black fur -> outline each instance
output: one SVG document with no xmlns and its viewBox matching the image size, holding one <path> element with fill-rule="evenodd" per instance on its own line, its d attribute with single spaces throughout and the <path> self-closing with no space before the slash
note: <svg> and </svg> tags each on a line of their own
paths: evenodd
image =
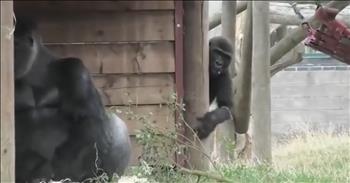
<svg viewBox="0 0 350 183">
<path fill-rule="evenodd" d="M 210 133 L 214 131 L 217 125 L 227 120 L 232 119 L 232 117 L 230 109 L 224 106 L 225 107 L 217 108 L 216 110 L 209 112 L 208 112 L 202 117 L 197 118 L 199 122 L 200 123 L 196 123 L 196 125 L 199 125 L 194 127 L 195 131 L 196 131 L 199 138 L 202 139 L 203 139 L 209 136 Z"/>
<path fill-rule="evenodd" d="M 210 133 L 214 131 L 216 126 L 221 123 L 232 118 L 231 110 L 233 106 L 232 99 L 232 85 L 230 73 L 228 69 L 232 59 L 232 54 L 233 52 L 231 43 L 223 37 L 220 36 L 210 39 L 209 44 L 209 86 L 210 104 L 216 99 L 217 104 L 218 108 L 213 111 L 207 113 L 202 117 L 198 118 L 199 123 L 196 123 L 194 129 L 197 133 L 198 137 L 201 139 L 208 137 Z"/>
<path fill-rule="evenodd" d="M 33 182 L 41 180 L 57 180 L 69 178 L 73 181 L 79 181 L 96 176 L 104 172 L 110 177 L 114 172 L 121 176 L 127 166 L 130 156 L 130 144 L 128 131 L 124 122 L 116 116 L 107 114 L 96 89 L 87 70 L 80 59 L 74 58 L 61 59 L 50 53 L 40 41 L 40 37 L 36 34 L 35 25 L 17 18 L 15 34 L 15 115 L 16 147 L 16 182 Z"/>
</svg>

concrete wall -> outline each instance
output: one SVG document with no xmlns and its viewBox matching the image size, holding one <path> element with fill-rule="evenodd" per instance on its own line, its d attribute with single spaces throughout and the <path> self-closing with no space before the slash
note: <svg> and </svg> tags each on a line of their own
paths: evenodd
<svg viewBox="0 0 350 183">
<path fill-rule="evenodd" d="M 289 136 L 293 134 L 297 134 L 312 131 L 325 131 L 332 132 L 349 131 L 350 125 L 350 67 L 347 67 L 347 70 L 332 70 L 310 71 L 281 71 L 274 76 L 271 81 L 272 115 L 272 131 L 273 139 L 276 140 L 284 136 Z"/>
</svg>

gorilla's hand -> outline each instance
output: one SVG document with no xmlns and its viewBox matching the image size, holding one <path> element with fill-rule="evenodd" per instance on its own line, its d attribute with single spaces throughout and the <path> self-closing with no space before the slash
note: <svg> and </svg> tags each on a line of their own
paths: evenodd
<svg viewBox="0 0 350 183">
<path fill-rule="evenodd" d="M 230 109 L 227 107 L 222 107 L 214 110 L 215 111 L 208 112 L 202 117 L 197 118 L 198 122 L 193 125 L 195 126 L 192 126 L 193 130 L 197 133 L 198 137 L 201 139 L 207 138 L 212 131 L 214 131 L 216 126 L 221 123 L 227 120 L 232 120 L 233 118 Z"/>
</svg>

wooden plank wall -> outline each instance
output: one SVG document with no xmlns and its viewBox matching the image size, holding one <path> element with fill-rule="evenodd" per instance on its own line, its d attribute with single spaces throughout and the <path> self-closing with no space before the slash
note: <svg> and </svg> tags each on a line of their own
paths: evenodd
<svg viewBox="0 0 350 183">
<path fill-rule="evenodd" d="M 23 15 L 32 17 L 39 23 L 39 31 L 43 38 L 43 42 L 55 53 L 64 57 L 80 57 L 92 74 L 95 83 L 104 101 L 107 106 L 116 106 L 121 111 L 129 110 L 128 104 L 132 104 L 131 110 L 139 114 L 154 114 L 150 120 L 163 129 L 174 129 L 175 114 L 166 107 L 160 107 L 160 104 L 165 104 L 170 96 L 175 90 L 174 19 L 174 1 L 65 1 L 15 1 L 15 11 L 17 16 Z M 126 114 L 122 112 L 119 116 L 127 122 L 132 139 L 134 150 L 132 164 L 136 164 L 141 149 L 136 144 L 134 136 L 136 130 L 142 127 L 140 122 L 128 119 Z"/>
<path fill-rule="evenodd" d="M 0 1 L 1 27 L 1 51 L 0 55 L 1 59 L 0 66 L 0 87 L 1 101 L 0 124 L 1 133 L 0 131 L 1 141 L 1 175 L 0 173 L 1 178 L 0 182 L 15 182 L 15 137 L 14 108 L 14 80 L 13 63 L 14 59 L 13 54 L 14 47 L 13 40 L 13 12 L 12 14 L 13 6 L 13 1 Z"/>
</svg>

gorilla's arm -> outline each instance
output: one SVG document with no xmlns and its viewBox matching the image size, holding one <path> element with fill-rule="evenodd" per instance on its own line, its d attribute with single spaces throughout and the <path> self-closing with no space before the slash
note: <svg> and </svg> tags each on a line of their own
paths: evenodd
<svg viewBox="0 0 350 183">
<path fill-rule="evenodd" d="M 70 119 L 70 135 L 68 140 L 56 149 L 52 164 L 56 174 L 56 179 L 60 179 L 67 175 L 75 180 L 80 181 L 95 174 L 103 173 L 97 170 L 96 166 L 100 167 L 109 177 L 115 173 L 122 175 L 129 162 L 131 148 L 129 140 L 129 136 L 127 128 L 122 120 L 113 114 L 109 115 L 105 110 L 99 94 L 93 83 L 92 78 L 80 59 L 74 58 L 66 58 L 56 61 L 50 65 L 50 72 L 59 92 L 61 103 L 61 109 L 64 115 Z M 96 153 L 100 153 L 100 156 L 96 162 Z M 64 167 L 74 167 L 70 169 Z"/>
<path fill-rule="evenodd" d="M 74 118 L 74 119 L 87 117 L 92 118 L 100 118 L 105 116 L 105 112 L 104 107 L 100 98 L 99 94 L 92 81 L 92 79 L 88 71 L 85 67 L 80 59 L 76 58 L 64 58 L 51 63 L 49 68 L 52 78 L 56 84 L 58 89 L 61 100 L 61 110 L 67 115 Z"/>
<path fill-rule="evenodd" d="M 232 115 L 231 114 L 230 109 L 224 106 L 225 107 L 218 108 L 213 111 L 209 112 L 208 112 L 202 117 L 196 119 L 200 122 L 199 123 L 195 123 L 195 126 L 192 127 L 197 134 L 200 139 L 203 139 L 208 137 L 210 133 L 214 131 L 217 125 L 227 120 L 232 119 Z"/>
<path fill-rule="evenodd" d="M 210 112 L 208 112 L 202 117 L 198 118 L 198 122 L 193 129 L 197 134 L 200 139 L 203 139 L 209 136 L 209 134 L 213 132 L 218 124 L 219 124 L 226 121 L 227 120 L 232 120 L 233 116 L 232 118 L 231 110 L 233 106 L 232 99 L 232 85 L 230 77 L 227 75 L 223 75 L 216 81 L 217 87 L 221 86 L 220 87 L 217 91 L 216 100 L 218 107 L 218 108 Z"/>
</svg>

